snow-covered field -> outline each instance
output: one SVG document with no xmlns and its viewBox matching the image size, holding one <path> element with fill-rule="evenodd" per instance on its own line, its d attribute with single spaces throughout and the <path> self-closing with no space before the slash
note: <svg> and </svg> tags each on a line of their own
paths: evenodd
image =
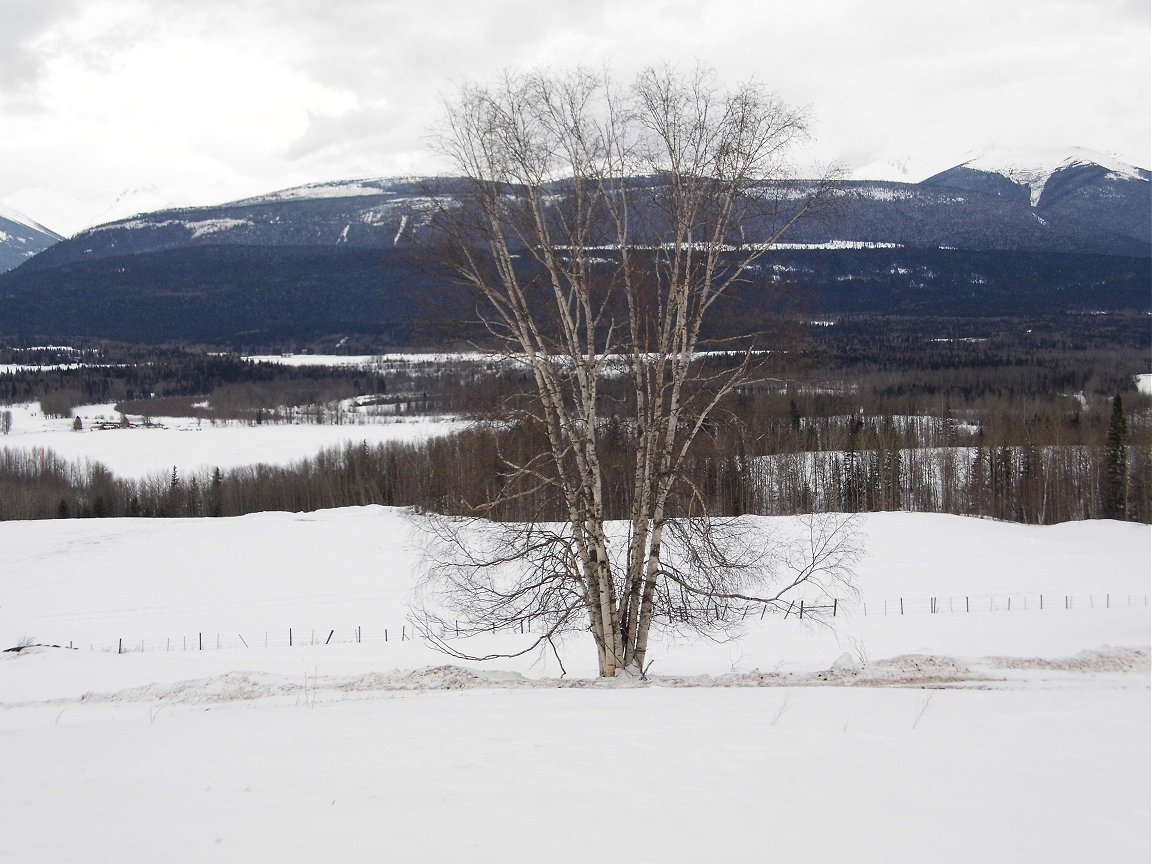
<svg viewBox="0 0 1152 864">
<path fill-rule="evenodd" d="M 322 366 L 387 369 L 388 367 L 400 365 L 439 365 L 456 362 L 485 362 L 494 356 L 473 352 L 425 353 L 401 352 L 371 355 L 278 354 L 262 355 L 248 355 L 244 359 L 259 363 L 271 363 L 289 366 Z"/>
<path fill-rule="evenodd" d="M 1147 861 L 1149 854 L 1149 580 L 1152 567 L 1149 526 L 1100 521 L 1036 527 L 937 515 L 893 513 L 861 517 L 868 553 L 858 569 L 860 596 L 844 599 L 830 628 L 791 616 L 749 620 L 738 642 L 660 639 L 649 683 L 591 684 L 595 658 L 586 638 L 560 644 L 566 677 L 550 652 L 491 664 L 455 664 L 410 636 L 404 610 L 419 563 L 418 533 L 402 511 L 373 507 L 210 520 L 75 520 L 0 523 L 0 648 L 28 640 L 67 646 L 0 653 L 0 755 L 8 780 L 0 788 L 0 861 L 583 861 L 605 855 L 637 862 L 858 861 Z M 485 635 L 477 650 L 522 646 L 528 633 Z M 763 519 L 764 530 L 786 530 L 790 520 Z"/>
<path fill-rule="evenodd" d="M 399 440 L 412 441 L 451 431 L 457 425 L 447 418 L 413 417 L 376 417 L 373 422 L 334 424 L 294 423 L 251 425 L 238 421 L 200 421 L 190 418 L 151 417 L 152 428 L 99 429 L 95 426 L 101 419 L 115 422 L 119 417 L 112 404 L 79 406 L 72 412 L 81 419 L 83 430 L 73 431 L 73 419 L 46 418 L 35 403 L 5 407 L 13 413 L 11 433 L 0 438 L 1 447 L 47 449 L 68 460 L 91 460 L 105 465 L 113 474 L 126 478 L 142 478 L 157 474 L 167 475 L 175 466 L 181 474 L 218 467 L 225 469 L 261 463 L 283 465 L 314 455 L 321 450 L 366 441 L 370 444 Z"/>
</svg>

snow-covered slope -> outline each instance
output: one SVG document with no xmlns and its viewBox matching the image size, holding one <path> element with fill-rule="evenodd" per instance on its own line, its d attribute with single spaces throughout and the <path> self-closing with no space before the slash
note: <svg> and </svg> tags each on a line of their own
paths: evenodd
<svg viewBox="0 0 1152 864">
<path fill-rule="evenodd" d="M 295 187 L 232 202 L 232 206 L 247 206 L 297 200 L 310 200 L 330 198 L 345 198 L 396 194 L 396 184 L 418 184 L 422 182 L 420 177 L 386 179 L 380 178 L 321 182 Z"/>
<path fill-rule="evenodd" d="M 179 203 L 153 184 L 143 184 L 121 190 L 116 197 L 88 218 L 87 224 L 93 226 L 126 219 L 137 215 L 175 208 Z"/>
<path fill-rule="evenodd" d="M 1075 147 L 1059 152 L 1026 154 L 999 147 L 991 147 L 955 166 L 988 174 L 1000 175 L 1028 189 L 1032 206 L 1039 206 L 1046 185 L 1055 173 L 1081 167 L 1097 167 L 1106 169 L 1108 181 L 1131 180 L 1149 183 L 1149 172 L 1127 163 L 1113 155 L 1081 147 Z"/>
<path fill-rule="evenodd" d="M 855 180 L 870 180 L 918 184 L 957 168 L 999 175 L 1027 188 L 1034 205 L 1038 202 L 1045 183 L 1054 171 L 1078 165 L 1095 165 L 1103 167 L 1118 178 L 1148 181 L 1150 172 L 1124 161 L 1117 155 L 1082 147 L 1019 149 L 992 144 L 982 148 L 965 152 L 950 160 L 912 156 L 878 160 L 854 167 L 850 176 Z"/>
<path fill-rule="evenodd" d="M 196 652 L 207 669 L 241 668 L 280 671 L 293 659 L 270 649 L 287 646 L 291 626 L 296 649 L 321 641 L 340 648 L 332 662 L 355 660 L 411 669 L 444 660 L 427 646 L 402 635 L 422 564 L 420 521 L 395 508 L 367 507 L 292 514 L 268 513 L 225 519 L 125 519 L 0 522 L 4 567 L 0 646 L 7 649 L 22 639 L 116 652 L 119 644 L 148 656 Z M 879 513 L 858 516 L 865 554 L 857 568 L 858 596 L 843 595 L 834 627 L 809 626 L 791 617 L 749 618 L 739 643 L 717 643 L 666 633 L 652 652 L 659 675 L 712 674 L 774 669 L 799 673 L 825 669 L 845 651 L 873 662 L 902 655 L 1061 657 L 1104 645 L 1139 646 L 1149 644 L 1148 575 L 1152 561 L 1149 526 L 1100 520 L 1039 527 L 936 514 Z M 7 679 L 0 702 L 82 694 L 86 689 L 134 686 L 185 675 L 191 661 L 150 662 L 146 679 L 133 681 L 129 671 L 116 681 Z M 595 676 L 595 655 L 582 632 L 558 646 L 570 674 Z M 560 672 L 550 651 L 475 667 L 512 670 L 536 677 Z M 515 632 L 479 637 L 464 643 L 470 654 L 530 644 L 531 634 Z M 783 538 L 803 529 L 795 517 L 746 517 L 748 529 Z M 200 632 L 206 636 L 194 645 L 182 640 Z M 238 656 L 243 638 L 253 653 Z M 308 664 L 323 659 L 312 652 Z"/>
<path fill-rule="evenodd" d="M 357 180 L 312 184 L 218 205 L 142 211 L 135 207 L 126 208 L 131 215 L 100 223 L 78 234 L 30 265 L 36 270 L 82 261 L 87 263 L 106 258 L 153 253 L 207 245 L 310 248 L 325 247 L 379 248 L 406 245 L 414 231 L 425 222 L 437 199 L 452 197 L 457 182 L 449 178 Z"/>
<path fill-rule="evenodd" d="M 832 630 L 792 616 L 751 620 L 737 643 L 661 636 L 649 685 L 625 681 L 607 687 L 579 680 L 595 667 L 587 634 L 480 671 L 451 664 L 412 636 L 403 606 L 420 559 L 412 523 L 397 511 L 373 507 L 303 514 L 268 513 L 236 519 L 83 520 L 1 523 L 0 645 L 27 637 L 79 647 L 0 653 L 0 758 L 11 781 L 0 785 L 0 859 L 16 861 L 275 861 L 464 860 L 481 864 L 540 857 L 566 864 L 612 855 L 655 864 L 768 860 L 894 862 L 1147 861 L 1149 856 L 1148 527 L 1112 521 L 1033 527 L 938 515 L 891 513 L 863 517 L 869 554 L 859 569 L 860 597 L 842 607 Z M 606 790 L 622 785 L 642 806 L 641 818 L 603 818 Z M 522 648 L 528 633 L 483 636 L 473 650 Z M 761 529 L 788 530 L 786 520 L 756 520 Z"/>
<path fill-rule="evenodd" d="M 1084 225 L 1109 229 L 1146 242 L 1152 239 L 1152 208 L 1150 201 L 1152 174 L 1113 155 L 1081 147 L 1068 148 L 1062 151 L 1037 151 L 1025 153 L 1000 147 L 990 147 L 977 153 L 969 154 L 960 162 L 923 180 L 923 185 L 959 188 L 1026 203 L 1047 219 L 1071 220 Z"/>
<path fill-rule="evenodd" d="M 0 273 L 11 269 L 64 238 L 19 212 L 0 204 Z"/>
</svg>

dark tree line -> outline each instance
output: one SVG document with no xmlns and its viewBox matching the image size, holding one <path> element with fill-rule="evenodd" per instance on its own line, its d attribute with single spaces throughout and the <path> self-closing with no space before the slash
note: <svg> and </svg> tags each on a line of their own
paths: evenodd
<svg viewBox="0 0 1152 864">
<path fill-rule="evenodd" d="M 1152 522 L 1152 435 L 1145 407 L 1140 418 L 1125 413 L 1121 399 L 1114 399 L 1107 422 L 1092 414 L 1073 431 L 1068 420 L 1022 428 L 1032 439 L 990 435 L 949 418 L 806 417 L 797 412 L 760 429 L 736 422 L 715 426 L 693 451 L 685 478 L 670 501 L 675 513 L 724 515 L 897 510 L 967 514 L 1038 524 L 1090 518 L 1116 518 Z M 140 480 L 117 479 L 104 466 L 66 461 L 42 449 L 0 448 L 0 519 L 37 519 L 67 517 L 217 517 L 273 510 L 292 512 L 372 504 L 407 506 L 448 514 L 475 514 L 482 503 L 500 499 L 500 507 L 481 511 L 500 520 L 528 519 L 563 510 L 545 487 L 512 489 L 504 485 L 517 482 L 509 468 L 540 452 L 542 431 L 526 423 L 511 426 L 480 424 L 454 434 L 414 443 L 357 444 L 326 451 L 288 466 L 261 465 L 186 473 L 175 471 Z M 626 424 L 610 417 L 600 431 L 606 462 L 605 508 L 612 519 L 626 512 L 631 485 L 633 434 Z"/>
<path fill-rule="evenodd" d="M 766 355 L 763 379 L 737 389 L 691 451 L 692 470 L 672 498 L 677 512 L 752 513 L 903 509 L 974 514 L 1030 522 L 1106 517 L 1151 521 L 1152 398 L 1132 390 L 1132 372 L 1142 370 L 1143 348 L 1065 327 L 958 329 L 938 321 L 940 337 L 926 338 L 926 324 L 875 319 L 816 328 L 790 351 Z M 379 503 L 461 513 L 497 497 L 507 502 L 491 515 L 512 520 L 552 506 L 528 495 L 518 500 L 504 493 L 509 464 L 525 464 L 544 447 L 540 431 L 525 423 L 515 426 L 484 426 L 426 443 L 346 448 L 283 467 L 264 466 L 138 481 L 121 480 L 102 468 L 66 464 L 50 453 L 9 450 L 0 461 L 0 519 L 63 516 L 208 516 Z M 490 360 L 415 363 L 398 359 L 370 370 L 275 366 L 183 350 L 95 347 L 78 356 L 49 349 L 0 351 L 0 361 L 20 364 L 77 362 L 100 365 L 0 373 L 0 404 L 38 399 L 47 412 L 65 416 L 77 402 L 116 401 L 127 414 L 257 422 L 348 422 L 357 418 L 333 407 L 340 398 L 364 397 L 378 413 L 454 413 L 479 419 L 520 398 L 528 382 L 524 370 Z M 626 385 L 609 377 L 601 383 L 600 436 L 606 441 L 605 504 L 611 514 L 625 512 L 632 482 L 634 430 L 615 407 L 627 400 Z"/>
</svg>

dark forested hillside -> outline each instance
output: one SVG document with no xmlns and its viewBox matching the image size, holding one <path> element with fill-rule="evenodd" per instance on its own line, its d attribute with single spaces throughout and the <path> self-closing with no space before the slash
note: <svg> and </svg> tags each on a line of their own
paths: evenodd
<svg viewBox="0 0 1152 864">
<path fill-rule="evenodd" d="M 362 339 L 380 347 L 428 344 L 474 334 L 453 325 L 475 318 L 469 298 L 436 276 L 434 213 L 460 207 L 465 197 L 459 178 L 346 181 L 302 187 L 223 205 L 154 212 L 91 228 L 46 249 L 0 277 L 0 338 L 63 341 L 96 338 L 152 343 L 181 341 L 245 348 L 274 348 Z M 878 315 L 988 317 L 1150 310 L 1152 287 L 1148 172 L 1134 167 L 1072 159 L 1032 182 L 962 164 L 916 184 L 856 180 L 837 185 L 812 216 L 793 224 L 715 321 L 710 337 L 770 328 L 786 295 L 792 311 L 808 316 Z M 734 244 L 762 244 L 791 217 L 813 187 L 811 180 L 758 185 L 749 197 Z M 637 224 L 645 224 L 652 243 L 662 239 L 661 177 L 628 178 Z M 548 207 L 561 207 L 566 181 L 556 181 Z M 604 264 L 616 253 L 605 247 Z"/>
<path fill-rule="evenodd" d="M 0 288 L 0 333 L 33 334 L 47 338 L 86 337 L 149 343 L 184 341 L 245 347 L 288 344 L 335 335 L 368 335 L 386 344 L 409 344 L 423 316 L 422 284 L 407 260 L 364 248 L 306 247 L 213 246 L 188 248 L 73 264 L 45 271 L 16 271 Z"/>
<path fill-rule="evenodd" d="M 250 348 L 332 343 L 346 337 L 383 346 L 426 345 L 468 333 L 457 328 L 474 317 L 469 297 L 440 280 L 407 250 L 345 247 L 199 246 L 71 264 L 46 270 L 22 268 L 0 278 L 0 335 L 49 339 L 100 338 L 146 343 L 177 341 Z M 713 338 L 769 327 L 783 300 L 793 313 L 812 317 L 882 315 L 1036 318 L 1053 314 L 1149 310 L 1150 259 L 1032 252 L 982 252 L 930 249 L 781 250 L 764 259 L 747 284 L 715 315 Z"/>
</svg>

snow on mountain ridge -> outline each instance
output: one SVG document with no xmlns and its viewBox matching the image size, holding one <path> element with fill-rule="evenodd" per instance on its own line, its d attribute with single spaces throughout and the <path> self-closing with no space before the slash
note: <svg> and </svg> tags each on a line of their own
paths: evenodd
<svg viewBox="0 0 1152 864">
<path fill-rule="evenodd" d="M 404 183 L 416 183 L 428 178 L 410 177 L 382 177 L 318 182 L 285 189 L 232 202 L 231 205 L 249 205 L 308 199 L 340 198 L 396 194 L 394 189 L 390 188 L 393 184 Z"/>
<path fill-rule="evenodd" d="M 136 187 L 125 189 L 104 209 L 88 220 L 88 228 L 124 221 L 131 218 L 172 209 L 176 209 L 177 205 L 172 197 L 151 183 Z"/>
<path fill-rule="evenodd" d="M 989 147 L 979 154 L 955 167 L 963 167 L 1004 176 L 1017 183 L 1029 187 L 1032 207 L 1037 206 L 1044 189 L 1051 177 L 1058 171 L 1080 165 L 1097 165 L 1107 170 L 1114 179 L 1148 180 L 1137 167 L 1122 160 L 1116 155 L 1076 146 L 1059 151 L 1026 154 L 1004 147 Z"/>
<path fill-rule="evenodd" d="M 193 239 L 239 227 L 249 226 L 253 224 L 250 220 L 229 218 L 198 220 L 190 221 L 174 219 L 159 221 L 147 221 L 141 218 L 130 218 L 118 222 L 108 223 L 88 229 L 81 234 L 94 234 L 102 231 L 124 229 L 132 230 L 149 229 L 153 230 L 173 226 L 183 227 L 189 230 Z"/>
<path fill-rule="evenodd" d="M 0 204 L 0 217 L 10 222 L 19 224 L 50 236 L 57 239 L 63 239 L 63 237 L 50 229 L 31 219 L 20 212 Z"/>
<path fill-rule="evenodd" d="M 1061 167 L 1069 167 L 1075 164 L 1094 164 L 1107 169 L 1110 173 L 1126 179 L 1141 180 L 1148 183 L 1147 171 L 1120 159 L 1115 155 L 1080 147 L 1073 147 Z"/>
<path fill-rule="evenodd" d="M 906 158 L 868 163 L 853 170 L 852 177 L 859 180 L 882 180 L 916 184 L 949 170 L 962 167 L 981 172 L 1001 175 L 1018 184 L 1029 188 L 1032 206 L 1036 206 L 1045 185 L 1056 171 L 1078 165 L 1097 165 L 1107 170 L 1114 179 L 1139 180 L 1148 181 L 1148 172 L 1112 154 L 1084 147 L 1044 148 L 1029 151 L 999 145 L 989 145 L 978 150 L 970 150 L 946 167 L 941 168 L 942 161 Z"/>
</svg>

